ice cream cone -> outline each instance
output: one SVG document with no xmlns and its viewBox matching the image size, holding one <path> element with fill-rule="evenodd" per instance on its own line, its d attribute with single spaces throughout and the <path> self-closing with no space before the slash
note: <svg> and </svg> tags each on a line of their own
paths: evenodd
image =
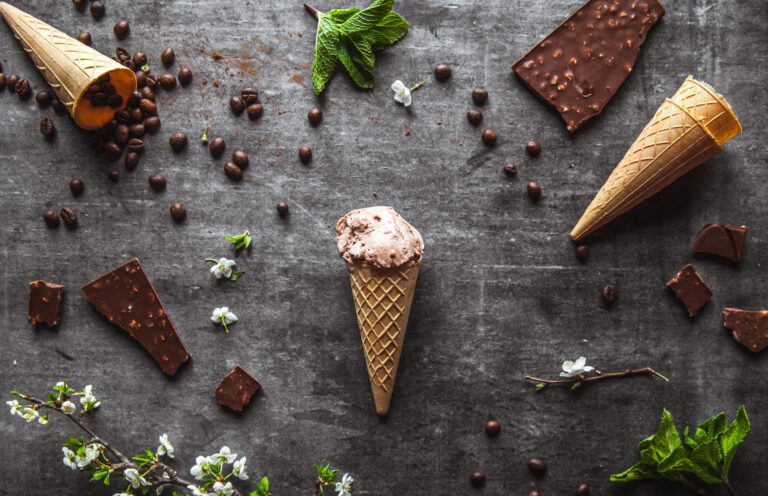
<svg viewBox="0 0 768 496">
<path fill-rule="evenodd" d="M 394 385 L 419 269 L 419 263 L 413 263 L 406 266 L 390 269 L 384 271 L 362 264 L 350 266 L 349 273 L 360 333 L 376 410 L 379 415 L 386 415 L 389 410 Z"/>
<path fill-rule="evenodd" d="M 705 105 L 695 104 L 696 98 L 684 99 L 700 119 L 695 118 L 681 103 L 668 99 L 664 102 L 602 187 L 572 231 L 571 236 L 575 241 L 583 238 L 658 192 L 686 173 L 705 162 L 721 151 L 723 143 L 740 132 L 741 128 L 726 101 L 719 96 L 718 101 L 727 112 L 704 112 Z M 716 131 L 722 143 L 706 128 L 705 123 Z M 684 86 L 697 83 L 691 79 Z"/>
<path fill-rule="evenodd" d="M 88 99 L 83 97 L 86 89 L 104 75 L 109 73 L 111 83 L 115 86 L 116 92 L 123 97 L 123 107 L 131 94 L 136 91 L 136 78 L 134 72 L 86 45 L 28 14 L 4 2 L 0 2 L 0 12 L 23 47 L 78 125 L 85 129 L 97 129 L 113 119 L 114 112 L 120 109 L 107 106 L 93 106 Z"/>
<path fill-rule="evenodd" d="M 707 129 L 721 146 L 726 142 L 742 132 L 741 125 L 726 100 L 708 84 L 695 80 L 692 76 L 688 76 L 684 83 L 671 99 L 681 106 Z"/>
</svg>

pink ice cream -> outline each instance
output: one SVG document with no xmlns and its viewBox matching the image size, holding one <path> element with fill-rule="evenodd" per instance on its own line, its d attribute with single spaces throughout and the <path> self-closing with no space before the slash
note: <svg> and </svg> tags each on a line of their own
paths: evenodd
<svg viewBox="0 0 768 496">
<path fill-rule="evenodd" d="M 351 211 L 339 220 L 336 227 L 338 252 L 348 264 L 365 264 L 381 269 L 391 269 L 414 263 L 420 263 L 423 252 L 423 241 L 420 233 L 407 222 L 392 207 L 378 206 Z"/>
</svg>

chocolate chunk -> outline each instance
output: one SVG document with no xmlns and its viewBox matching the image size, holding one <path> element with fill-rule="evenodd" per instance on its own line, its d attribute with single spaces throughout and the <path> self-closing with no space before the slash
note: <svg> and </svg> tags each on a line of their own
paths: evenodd
<svg viewBox="0 0 768 496">
<path fill-rule="evenodd" d="M 738 226 L 722 224 L 707 224 L 698 233 L 692 250 L 696 253 L 704 253 L 716 255 L 724 257 L 736 262 L 740 261 L 742 257 L 747 233 L 747 226 Z"/>
<path fill-rule="evenodd" d="M 37 325 L 42 323 L 50 327 L 58 326 L 60 322 L 61 308 L 61 304 L 64 286 L 58 284 L 50 283 L 40 280 L 29 282 L 29 293 L 28 320 L 30 324 Z"/>
<path fill-rule="evenodd" d="M 768 344 L 768 310 L 756 311 L 750 311 L 734 308 L 723 308 L 724 326 L 733 332 L 733 338 L 752 352 L 757 353 L 764 349 Z"/>
<path fill-rule="evenodd" d="M 134 259 L 81 288 L 86 298 L 111 322 L 130 334 L 157 362 L 166 374 L 174 375 L 181 364 L 187 361 L 190 357 L 155 290 L 144 272 L 138 259 Z"/>
<path fill-rule="evenodd" d="M 648 32 L 664 14 L 664 7 L 656 0 L 590 0 L 513 65 L 513 71 L 531 90 L 560 113 L 569 131 L 574 131 L 588 120 L 600 114 L 618 90 L 632 70 Z"/>
<path fill-rule="evenodd" d="M 261 389 L 261 384 L 248 374 L 243 368 L 238 365 L 227 374 L 216 388 L 215 393 L 219 404 L 223 405 L 236 412 L 241 412 L 246 405 L 250 403 L 251 398 Z"/>
<path fill-rule="evenodd" d="M 696 271 L 691 264 L 686 264 L 666 285 L 670 288 L 685 307 L 690 317 L 694 317 L 698 312 L 711 298 L 713 293 Z"/>
</svg>

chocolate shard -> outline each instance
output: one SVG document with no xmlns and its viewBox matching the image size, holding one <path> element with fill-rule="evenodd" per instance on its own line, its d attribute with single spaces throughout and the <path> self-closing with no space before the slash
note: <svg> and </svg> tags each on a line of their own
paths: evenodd
<svg viewBox="0 0 768 496">
<path fill-rule="evenodd" d="M 664 14 L 664 7 L 656 0 L 590 0 L 512 66 L 513 71 L 534 93 L 557 110 L 565 122 L 569 131 L 573 132 L 585 122 L 600 114 L 621 86 L 632 70 L 648 32 Z"/>
<path fill-rule="evenodd" d="M 676 296 L 685 307 L 690 317 L 694 317 L 698 312 L 711 298 L 713 293 L 700 276 L 691 264 L 687 264 L 669 281 L 667 282 L 667 286 L 674 292 Z"/>
<path fill-rule="evenodd" d="M 215 392 L 218 403 L 236 412 L 241 412 L 246 405 L 250 403 L 252 397 L 261 389 L 261 385 L 241 367 L 237 365 L 222 379 Z"/>
<path fill-rule="evenodd" d="M 738 263 L 742 258 L 747 232 L 746 226 L 738 226 L 714 223 L 705 225 L 699 232 L 694 243 L 693 251 L 696 253 L 705 253 L 724 257 Z"/>
<path fill-rule="evenodd" d="M 768 310 L 756 311 L 750 311 L 734 308 L 723 308 L 724 326 L 732 331 L 734 339 L 753 353 L 757 353 L 763 350 L 768 344 Z"/>
<path fill-rule="evenodd" d="M 29 291 L 28 322 L 33 325 L 44 324 L 50 327 L 58 326 L 60 322 L 61 306 L 64 286 L 39 280 L 36 280 L 29 283 Z"/>
<path fill-rule="evenodd" d="M 187 361 L 190 357 L 171 321 L 158 295 L 144 272 L 138 259 L 134 259 L 81 288 L 86 298 L 111 322 L 130 334 L 157 362 L 165 373 L 172 376 L 183 363 Z"/>
</svg>

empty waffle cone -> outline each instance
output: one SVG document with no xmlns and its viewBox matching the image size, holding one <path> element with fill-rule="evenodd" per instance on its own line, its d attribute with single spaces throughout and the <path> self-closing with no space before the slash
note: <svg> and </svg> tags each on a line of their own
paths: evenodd
<svg viewBox="0 0 768 496">
<path fill-rule="evenodd" d="M 93 106 L 88 99 L 83 97 L 86 89 L 104 75 L 109 73 L 111 82 L 115 87 L 117 94 L 123 97 L 123 107 L 132 93 L 136 91 L 136 78 L 134 72 L 86 45 L 28 14 L 4 2 L 0 2 L 0 12 L 29 56 L 78 125 L 85 129 L 97 129 L 113 119 L 114 112 L 121 109 L 107 106 Z"/>
<path fill-rule="evenodd" d="M 734 137 L 741 133 L 742 127 L 727 101 L 708 84 L 695 80 L 692 76 L 688 76 L 683 84 L 671 99 L 677 103 L 704 126 L 721 146 Z"/>
<path fill-rule="evenodd" d="M 377 414 L 382 415 L 388 414 L 394 385 L 419 269 L 419 264 L 413 264 L 404 267 L 383 271 L 362 265 L 355 265 L 350 268 L 350 279 L 360 333 L 374 401 Z"/>
</svg>

